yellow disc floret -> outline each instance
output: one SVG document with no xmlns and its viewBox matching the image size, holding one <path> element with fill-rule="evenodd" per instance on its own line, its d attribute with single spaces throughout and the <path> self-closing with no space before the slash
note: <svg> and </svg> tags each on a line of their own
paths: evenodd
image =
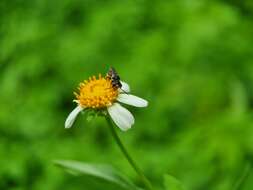
<svg viewBox="0 0 253 190">
<path fill-rule="evenodd" d="M 91 77 L 90 77 L 88 81 L 85 80 L 84 82 L 80 83 L 78 90 L 79 90 L 79 93 L 75 93 L 76 99 L 75 101 L 82 107 L 87 108 L 92 108 L 97 109 L 104 108 L 111 105 L 116 99 L 119 93 L 117 88 L 113 87 L 111 80 L 107 78 L 100 75 L 99 74 L 98 80 L 95 76 Z"/>
</svg>

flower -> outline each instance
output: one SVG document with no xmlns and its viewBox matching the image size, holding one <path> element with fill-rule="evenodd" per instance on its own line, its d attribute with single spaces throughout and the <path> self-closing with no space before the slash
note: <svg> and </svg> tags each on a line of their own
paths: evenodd
<svg viewBox="0 0 253 190">
<path fill-rule="evenodd" d="M 107 112 L 110 116 L 114 122 L 121 130 L 125 131 L 131 128 L 135 121 L 133 115 L 127 109 L 123 107 L 120 103 L 122 103 L 137 107 L 145 107 L 149 104 L 147 101 L 134 95 L 128 94 L 130 92 L 130 88 L 128 84 L 124 82 L 120 81 L 122 88 L 116 88 L 108 77 L 102 77 L 100 74 L 98 78 L 94 77 L 96 76 L 91 77 L 83 82 L 81 82 L 78 89 L 79 91 L 78 93 L 74 93 L 77 98 L 73 101 L 77 103 L 77 107 L 70 113 L 65 122 L 65 128 L 70 128 L 73 124 L 78 114 L 84 110 L 88 109 L 99 110 L 97 111 L 103 110 L 107 110 Z"/>
</svg>

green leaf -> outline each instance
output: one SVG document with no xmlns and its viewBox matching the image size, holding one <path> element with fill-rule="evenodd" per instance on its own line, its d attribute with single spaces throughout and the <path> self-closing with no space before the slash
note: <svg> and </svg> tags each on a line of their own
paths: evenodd
<svg viewBox="0 0 253 190">
<path fill-rule="evenodd" d="M 174 177 L 170 175 L 166 174 L 164 177 L 164 185 L 166 190 L 185 190 L 184 187 L 181 182 Z"/>
<path fill-rule="evenodd" d="M 61 160 L 53 162 L 57 165 L 61 167 L 68 171 L 70 173 L 74 175 L 88 175 L 99 178 L 118 185 L 126 189 L 137 190 L 141 190 L 141 189 L 133 184 L 133 183 L 111 166 L 107 165 L 86 163 L 76 161 L 66 160 Z"/>
</svg>

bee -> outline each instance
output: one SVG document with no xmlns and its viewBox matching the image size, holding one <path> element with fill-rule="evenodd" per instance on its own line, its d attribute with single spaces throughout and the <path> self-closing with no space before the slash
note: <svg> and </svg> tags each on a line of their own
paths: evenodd
<svg viewBox="0 0 253 190">
<path fill-rule="evenodd" d="M 111 80 L 112 84 L 113 87 L 118 89 L 119 87 L 121 90 L 122 85 L 120 81 L 120 77 L 119 76 L 114 68 L 110 67 L 109 71 L 108 72 L 106 77 Z"/>
</svg>

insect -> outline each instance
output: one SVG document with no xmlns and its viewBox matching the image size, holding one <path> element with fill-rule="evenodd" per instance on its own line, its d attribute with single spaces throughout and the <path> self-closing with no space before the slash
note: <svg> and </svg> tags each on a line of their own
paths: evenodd
<svg viewBox="0 0 253 190">
<path fill-rule="evenodd" d="M 122 86 L 121 81 L 120 83 L 120 78 L 115 69 L 111 67 L 110 68 L 108 72 L 106 77 L 112 81 L 112 86 L 115 88 L 121 88 Z"/>
</svg>

